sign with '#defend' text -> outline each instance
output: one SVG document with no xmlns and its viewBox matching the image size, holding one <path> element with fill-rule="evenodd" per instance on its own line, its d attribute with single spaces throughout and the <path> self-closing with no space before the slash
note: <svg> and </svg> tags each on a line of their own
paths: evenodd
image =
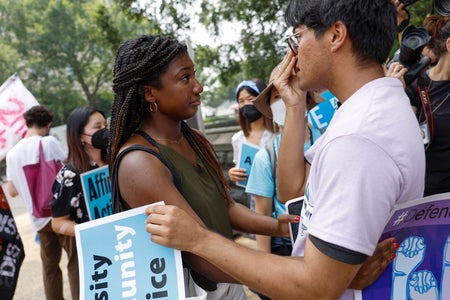
<svg viewBox="0 0 450 300">
<path fill-rule="evenodd" d="M 396 252 L 396 257 L 379 278 L 370 286 L 364 290 L 355 292 L 355 300 L 371 300 L 380 299 L 403 300 L 416 299 L 439 300 L 450 299 L 450 192 L 426 197 L 416 201 L 403 204 L 395 208 L 381 238 L 395 237 L 400 246 Z"/>
<path fill-rule="evenodd" d="M 80 300 L 113 299 L 133 300 L 138 299 L 157 299 L 172 300 L 185 299 L 183 269 L 180 251 L 153 243 L 150 239 L 151 235 L 146 231 L 145 221 L 147 217 L 144 213 L 146 206 L 140 207 L 95 220 L 75 225 L 75 233 L 79 265 L 80 283 Z M 164 204 L 162 201 L 154 204 Z"/>
<path fill-rule="evenodd" d="M 108 216 L 112 214 L 112 203 L 111 186 L 108 165 L 102 167 L 94 169 L 90 171 L 80 174 L 83 192 L 90 220 L 94 220 L 103 217 Z"/>
</svg>

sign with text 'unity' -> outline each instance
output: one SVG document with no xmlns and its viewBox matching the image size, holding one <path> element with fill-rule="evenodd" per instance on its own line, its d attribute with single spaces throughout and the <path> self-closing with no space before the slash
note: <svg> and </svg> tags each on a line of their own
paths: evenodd
<svg viewBox="0 0 450 300">
<path fill-rule="evenodd" d="M 180 251 L 162 246 L 152 242 L 146 228 L 145 221 L 147 217 L 144 212 L 147 206 L 140 207 L 95 220 L 75 225 L 75 233 L 79 265 L 80 283 L 80 300 L 107 299 L 159 299 L 178 300 L 185 299 L 183 269 Z M 163 201 L 151 205 L 164 204 Z"/>
</svg>

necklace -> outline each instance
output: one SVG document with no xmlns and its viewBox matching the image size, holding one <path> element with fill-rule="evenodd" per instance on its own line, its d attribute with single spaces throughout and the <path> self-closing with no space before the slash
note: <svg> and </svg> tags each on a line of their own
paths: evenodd
<svg viewBox="0 0 450 300">
<path fill-rule="evenodd" d="M 182 133 L 180 138 L 176 140 L 170 139 L 158 138 L 154 137 L 154 139 L 160 141 L 167 142 L 171 144 L 174 144 L 179 145 L 184 138 L 184 136 Z"/>
<path fill-rule="evenodd" d="M 450 91 L 445 98 L 432 110 L 432 113 L 436 112 L 441 106 L 443 104 L 446 102 L 450 95 Z M 429 78 L 430 80 L 429 85 L 428 83 L 428 88 L 429 90 L 433 82 L 433 79 Z"/>
</svg>

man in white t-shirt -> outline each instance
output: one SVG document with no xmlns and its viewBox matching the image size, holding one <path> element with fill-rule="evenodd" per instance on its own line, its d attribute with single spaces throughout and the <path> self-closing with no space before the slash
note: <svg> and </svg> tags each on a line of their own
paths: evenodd
<svg viewBox="0 0 450 300">
<path fill-rule="evenodd" d="M 279 198 L 283 201 L 306 194 L 299 225 L 299 235 L 293 247 L 293 257 L 283 257 L 254 251 L 240 247 L 199 226 L 176 207 L 155 206 L 148 209 L 147 229 L 155 242 L 199 255 L 240 282 L 272 298 L 281 299 L 353 299 L 354 281 L 363 264 L 373 252 L 394 205 L 422 197 L 425 167 L 425 159 L 420 130 L 401 83 L 398 79 L 384 77 L 382 65 L 386 60 L 396 37 L 396 10 L 391 0 L 291 0 L 286 10 L 285 20 L 293 29 L 293 34 L 288 40 L 290 50 L 280 65 L 280 76 L 273 81 L 286 105 L 286 118 L 279 154 L 277 174 Z M 305 91 L 318 91 L 328 89 L 341 103 L 325 133 L 304 156 L 302 149 L 304 138 Z"/>
<path fill-rule="evenodd" d="M 34 106 L 24 113 L 24 116 L 28 130 L 24 138 L 17 143 L 12 149 L 8 151 L 6 158 L 7 167 L 6 172 L 8 182 L 7 187 L 8 193 L 13 197 L 18 195 L 22 198 L 29 213 L 32 226 L 37 232 L 40 244 L 42 265 L 43 269 L 43 280 L 46 300 L 58 300 L 63 299 L 63 283 L 62 274 L 59 264 L 63 248 L 67 251 L 76 251 L 75 245 L 70 245 L 67 239 L 63 236 L 54 232 L 51 227 L 51 216 L 47 217 L 37 217 L 33 215 L 33 207 L 32 200 L 23 168 L 23 166 L 37 163 L 39 160 L 39 144 L 41 141 L 44 155 L 46 161 L 52 160 L 61 161 L 65 160 L 67 155 L 56 138 L 48 135 L 49 130 L 54 118 L 53 113 L 43 106 Z M 73 291 L 78 295 L 78 274 L 75 276 L 69 276 L 69 282 Z M 68 269 L 79 269 L 76 261 L 68 261 Z M 67 272 L 72 275 L 75 272 Z M 48 188 L 51 190 L 51 184 Z"/>
</svg>

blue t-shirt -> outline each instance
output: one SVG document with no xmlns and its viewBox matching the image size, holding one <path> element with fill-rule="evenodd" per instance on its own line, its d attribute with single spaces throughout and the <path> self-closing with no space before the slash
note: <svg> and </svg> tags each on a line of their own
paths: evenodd
<svg viewBox="0 0 450 300">
<path fill-rule="evenodd" d="M 246 188 L 246 193 L 252 194 L 269 198 L 273 198 L 275 202 L 274 207 L 275 208 L 272 214 L 273 218 L 278 218 L 279 215 L 286 213 L 285 206 L 279 200 L 276 191 L 276 179 L 274 178 L 269 154 L 265 147 L 263 147 L 256 153 L 252 166 L 252 170 L 250 174 Z M 315 128 L 310 128 L 312 138 L 304 144 L 304 152 L 306 152 L 317 139 L 321 136 L 321 132 Z M 278 133 L 272 141 L 275 155 L 275 159 L 277 159 L 281 140 L 281 133 Z"/>
<path fill-rule="evenodd" d="M 272 217 L 277 218 L 281 215 L 286 213 L 285 205 L 279 201 L 276 190 L 276 178 L 273 177 L 272 167 L 270 157 L 266 147 L 262 147 L 255 155 L 245 192 L 250 194 L 268 198 L 272 198 L 274 202 L 272 214 Z M 306 152 L 311 146 L 321 135 L 321 133 L 318 129 L 310 127 L 311 133 L 311 140 L 304 144 L 304 152 Z M 278 159 L 278 155 L 281 138 L 281 133 L 278 133 L 272 141 L 273 147 L 274 147 L 275 159 Z"/>
</svg>

